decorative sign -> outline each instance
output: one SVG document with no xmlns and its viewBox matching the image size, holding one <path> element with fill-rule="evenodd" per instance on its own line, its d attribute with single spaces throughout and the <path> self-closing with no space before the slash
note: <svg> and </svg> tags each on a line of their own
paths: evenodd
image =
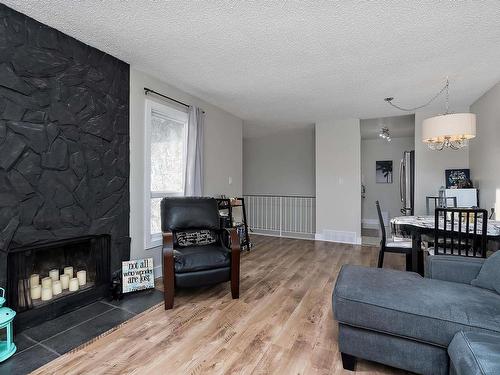
<svg viewBox="0 0 500 375">
<path fill-rule="evenodd" d="M 470 178 L 470 169 L 445 169 L 446 187 L 448 189 L 472 188 L 472 184 Z"/>
<path fill-rule="evenodd" d="M 154 288 L 153 259 L 151 258 L 144 259 L 141 259 L 122 262 L 122 271 L 123 283 L 122 288 L 124 293 L 132 292 L 147 289 Z"/>
</svg>

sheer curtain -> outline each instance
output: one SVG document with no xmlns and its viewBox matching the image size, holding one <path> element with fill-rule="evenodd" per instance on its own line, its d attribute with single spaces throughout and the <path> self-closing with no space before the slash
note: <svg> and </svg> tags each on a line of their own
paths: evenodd
<svg viewBox="0 0 500 375">
<path fill-rule="evenodd" d="M 199 107 L 190 106 L 188 113 L 187 151 L 186 158 L 186 164 L 185 185 L 184 192 L 185 196 L 201 196 L 203 193 L 203 133 L 205 113 Z"/>
</svg>

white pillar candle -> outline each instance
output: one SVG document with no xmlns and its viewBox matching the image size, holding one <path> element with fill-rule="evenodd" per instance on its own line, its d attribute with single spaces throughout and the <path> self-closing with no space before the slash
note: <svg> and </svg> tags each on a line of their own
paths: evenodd
<svg viewBox="0 0 500 375">
<path fill-rule="evenodd" d="M 54 281 L 60 280 L 59 279 L 59 271 L 58 269 L 54 269 L 49 271 L 49 277 Z"/>
<path fill-rule="evenodd" d="M 39 285 L 34 285 L 30 290 L 30 295 L 32 300 L 40 299 L 41 297 L 41 291 L 42 287 Z"/>
<path fill-rule="evenodd" d="M 52 291 L 52 287 L 42 287 L 41 297 L 42 301 L 47 301 L 51 299 L 52 299 L 53 294 Z"/>
<path fill-rule="evenodd" d="M 73 267 L 69 266 L 68 267 L 64 267 L 64 274 L 66 274 L 71 278 L 73 278 Z"/>
<path fill-rule="evenodd" d="M 40 284 L 40 278 L 39 274 L 32 274 L 30 277 L 30 287 L 32 288 Z"/>
<path fill-rule="evenodd" d="M 42 282 L 42 288 L 48 287 L 49 288 L 53 287 L 52 286 L 52 278 L 48 277 L 46 277 L 41 280 Z"/>
<path fill-rule="evenodd" d="M 55 280 L 52 285 L 52 289 L 53 295 L 57 295 L 62 293 L 62 285 L 60 281 L 59 280 Z"/>
<path fill-rule="evenodd" d="M 69 282 L 69 291 L 74 292 L 74 291 L 78 291 L 79 287 L 79 283 L 77 278 L 71 278 Z"/>
<path fill-rule="evenodd" d="M 87 281 L 86 280 L 86 272 L 85 270 L 81 270 L 77 272 L 77 278 L 79 282 L 79 286 L 81 286 L 85 285 Z"/>
<path fill-rule="evenodd" d="M 69 284 L 70 276 L 67 274 L 63 274 L 60 276 L 60 280 L 63 291 L 64 290 L 69 288 Z"/>
</svg>

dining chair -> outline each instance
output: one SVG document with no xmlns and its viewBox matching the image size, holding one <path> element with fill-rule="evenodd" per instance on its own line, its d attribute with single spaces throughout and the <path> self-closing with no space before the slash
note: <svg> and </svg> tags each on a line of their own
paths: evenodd
<svg viewBox="0 0 500 375">
<path fill-rule="evenodd" d="M 383 267 L 384 256 L 385 252 L 404 254 L 406 255 L 406 270 L 411 272 L 412 266 L 412 240 L 405 240 L 391 241 L 387 239 L 385 225 L 383 219 L 379 201 L 376 201 L 376 205 L 379 221 L 381 234 L 381 238 L 379 254 L 378 261 L 378 269 Z"/>
<path fill-rule="evenodd" d="M 438 208 L 438 203 L 440 198 L 437 196 L 426 196 L 426 214 L 430 216 L 432 212 L 430 208 L 431 203 L 429 202 L 433 201 L 434 208 Z M 449 207 L 457 208 L 457 197 L 445 197 L 446 202 L 446 206 Z"/>
<path fill-rule="evenodd" d="M 485 258 L 487 251 L 487 230 L 488 214 L 487 210 L 475 208 L 470 209 L 456 208 L 435 208 L 435 218 L 433 246 L 428 249 L 429 255 L 443 255 L 473 257 L 480 257 Z"/>
</svg>

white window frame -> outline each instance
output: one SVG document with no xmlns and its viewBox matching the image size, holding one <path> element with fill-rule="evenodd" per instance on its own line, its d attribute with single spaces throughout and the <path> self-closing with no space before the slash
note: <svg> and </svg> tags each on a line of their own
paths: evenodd
<svg viewBox="0 0 500 375">
<path fill-rule="evenodd" d="M 184 163 L 184 171 L 186 161 L 187 147 L 188 115 L 186 111 L 180 110 L 165 103 L 160 103 L 146 97 L 145 102 L 145 157 L 144 180 L 145 195 L 144 196 L 144 213 L 145 217 L 144 224 L 144 244 L 146 249 L 149 249 L 161 246 L 162 242 L 162 232 L 151 234 L 151 199 L 156 198 L 160 198 L 172 196 L 184 196 L 184 190 L 185 176 L 183 176 L 183 185 L 182 192 L 167 191 L 155 192 L 151 192 L 151 115 L 154 110 L 160 112 L 177 121 L 185 122 L 184 137 L 184 153 L 183 157 Z"/>
</svg>

